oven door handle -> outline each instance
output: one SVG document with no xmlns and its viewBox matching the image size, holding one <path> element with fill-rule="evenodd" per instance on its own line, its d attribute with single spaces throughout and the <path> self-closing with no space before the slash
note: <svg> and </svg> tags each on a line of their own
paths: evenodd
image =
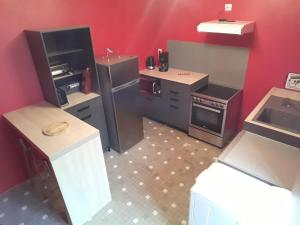
<svg viewBox="0 0 300 225">
<path fill-rule="evenodd" d="M 215 112 L 220 114 L 221 112 L 222 111 L 212 108 L 208 107 L 194 103 L 193 102 L 193 106 L 200 108 L 201 108 L 211 111 Z"/>
</svg>

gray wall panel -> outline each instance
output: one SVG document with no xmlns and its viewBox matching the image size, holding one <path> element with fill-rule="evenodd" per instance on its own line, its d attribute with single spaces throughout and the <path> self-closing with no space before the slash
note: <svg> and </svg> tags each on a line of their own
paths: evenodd
<svg viewBox="0 0 300 225">
<path fill-rule="evenodd" d="M 199 72 L 208 73 L 209 75 L 209 82 L 227 86 L 239 89 L 243 89 L 248 62 L 249 52 L 249 48 L 217 45 L 206 44 L 193 42 L 188 42 L 176 41 L 170 40 L 172 41 L 168 41 L 168 46 L 170 67 L 171 67 Z"/>
</svg>

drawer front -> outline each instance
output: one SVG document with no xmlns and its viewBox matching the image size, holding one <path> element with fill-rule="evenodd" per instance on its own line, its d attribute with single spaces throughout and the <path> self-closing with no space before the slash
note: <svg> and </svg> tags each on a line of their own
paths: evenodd
<svg viewBox="0 0 300 225">
<path fill-rule="evenodd" d="M 100 98 L 98 97 L 93 99 L 82 103 L 72 107 L 66 109 L 65 111 L 69 112 L 69 113 L 83 121 L 84 121 L 98 129 L 100 129 L 100 118 L 99 120 L 100 112 Z"/>
<path fill-rule="evenodd" d="M 88 101 L 82 103 L 66 109 L 65 111 L 66 111 L 79 118 L 80 117 L 83 115 L 87 115 L 86 114 L 91 112 L 92 110 L 96 108 L 96 109 L 100 107 L 100 101 L 99 97 L 92 99 Z"/>
<path fill-rule="evenodd" d="M 106 120 L 101 97 L 98 97 L 93 99 L 75 106 L 69 108 L 65 110 L 74 116 L 94 127 L 100 131 L 101 141 L 102 146 L 103 150 L 106 148 L 110 147 L 109 139 L 107 129 Z"/>
<path fill-rule="evenodd" d="M 184 105 L 172 104 L 168 103 L 168 112 L 167 123 L 172 126 L 176 127 L 182 130 L 187 131 L 188 129 L 189 111 L 189 108 Z"/>
<path fill-rule="evenodd" d="M 86 111 L 78 116 L 79 119 L 85 122 L 98 129 L 99 130 L 101 130 L 100 125 L 101 118 L 100 117 L 100 109 L 96 108 L 94 108 L 87 111 Z"/>
<path fill-rule="evenodd" d="M 160 97 L 148 96 L 142 96 L 141 98 L 142 114 L 150 118 L 163 122 L 165 122 L 166 113 L 166 105 Z"/>
<path fill-rule="evenodd" d="M 173 98 L 177 99 L 181 99 L 190 94 L 189 85 L 186 85 L 174 82 L 163 80 L 162 83 L 162 92 L 163 98 L 168 99 Z"/>
</svg>

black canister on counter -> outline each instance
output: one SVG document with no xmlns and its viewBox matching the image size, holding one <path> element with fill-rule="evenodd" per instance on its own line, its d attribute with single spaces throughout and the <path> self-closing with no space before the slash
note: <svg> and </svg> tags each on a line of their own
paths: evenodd
<svg viewBox="0 0 300 225">
<path fill-rule="evenodd" d="M 155 69 L 155 63 L 154 56 L 148 56 L 146 59 L 146 65 L 147 69 L 151 70 Z"/>
</svg>

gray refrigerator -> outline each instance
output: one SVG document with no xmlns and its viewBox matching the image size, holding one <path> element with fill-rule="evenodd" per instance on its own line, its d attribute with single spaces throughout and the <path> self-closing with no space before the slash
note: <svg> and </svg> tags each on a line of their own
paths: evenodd
<svg viewBox="0 0 300 225">
<path fill-rule="evenodd" d="M 96 61 L 103 100 L 104 110 L 106 115 L 107 125 L 111 148 L 121 153 L 129 149 L 143 139 L 143 124 L 139 96 L 139 81 L 138 62 L 138 58 L 134 56 L 119 56 L 121 57 L 106 58 L 108 57 L 101 58 L 97 58 Z"/>
</svg>

